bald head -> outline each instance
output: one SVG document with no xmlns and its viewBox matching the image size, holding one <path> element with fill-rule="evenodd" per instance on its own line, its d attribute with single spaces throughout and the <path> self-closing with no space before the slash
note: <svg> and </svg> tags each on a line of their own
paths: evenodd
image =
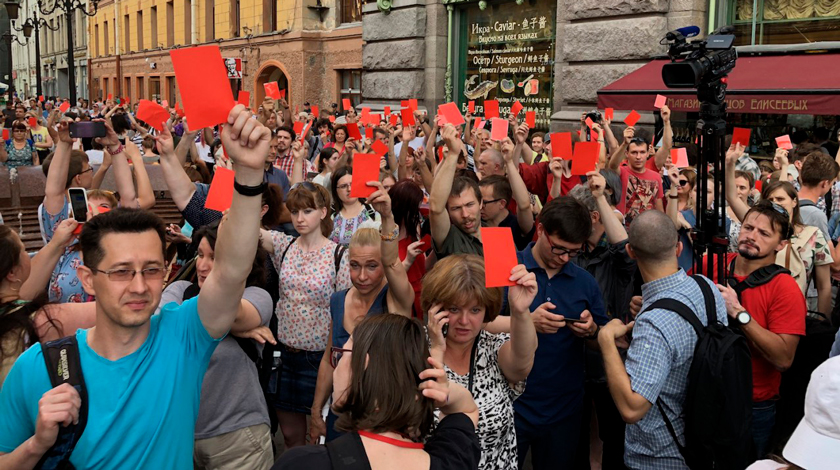
<svg viewBox="0 0 840 470">
<path fill-rule="evenodd" d="M 663 212 L 656 210 L 648 210 L 636 217 L 629 227 L 628 241 L 638 262 L 658 264 L 669 261 L 676 261 L 676 254 L 674 250 L 679 240 L 678 233 L 671 219 Z"/>
</svg>

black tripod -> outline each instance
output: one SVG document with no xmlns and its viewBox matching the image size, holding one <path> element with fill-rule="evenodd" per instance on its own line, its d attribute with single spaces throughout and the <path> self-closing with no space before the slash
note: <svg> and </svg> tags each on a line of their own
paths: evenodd
<svg viewBox="0 0 840 470">
<path fill-rule="evenodd" d="M 715 272 L 714 263 L 717 263 L 717 278 L 721 283 L 725 278 L 725 255 L 729 244 L 725 221 L 725 154 L 724 141 L 726 133 L 726 124 L 723 118 L 726 111 L 725 94 L 727 85 L 724 79 L 718 79 L 709 83 L 703 82 L 697 88 L 698 99 L 700 103 L 700 117 L 696 128 L 700 149 L 698 155 L 696 189 L 697 219 L 695 228 L 692 233 L 695 267 L 696 274 L 704 272 L 712 279 Z M 714 202 L 711 209 L 707 200 L 709 167 L 713 169 Z M 703 255 L 708 252 L 706 270 L 703 269 Z"/>
</svg>

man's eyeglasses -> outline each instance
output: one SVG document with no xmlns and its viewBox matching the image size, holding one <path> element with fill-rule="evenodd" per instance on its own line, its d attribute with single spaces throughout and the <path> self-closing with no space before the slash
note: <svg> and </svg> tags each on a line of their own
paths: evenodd
<svg viewBox="0 0 840 470">
<path fill-rule="evenodd" d="M 352 352 L 352 349 L 347 349 L 335 347 L 331 347 L 330 352 L 330 363 L 331 367 L 335 369 L 337 366 L 339 361 L 345 352 Z"/>
<path fill-rule="evenodd" d="M 88 172 L 92 172 L 93 170 L 93 168 L 89 166 L 87 169 L 81 171 L 76 175 L 82 175 Z"/>
<path fill-rule="evenodd" d="M 481 201 L 481 205 L 482 207 L 492 203 L 498 202 L 504 199 L 502 198 L 497 198 L 499 199 L 487 200 L 483 200 Z"/>
<path fill-rule="evenodd" d="M 576 257 L 580 254 L 581 250 L 579 249 L 570 249 L 554 245 L 551 240 L 547 233 L 544 234 L 550 246 L 552 254 L 559 256 L 567 255 L 570 259 Z"/>
<path fill-rule="evenodd" d="M 143 277 L 145 281 L 153 281 L 162 280 L 166 272 L 164 268 L 160 267 L 153 268 L 147 268 L 139 271 L 126 269 L 102 270 L 91 268 L 94 271 L 108 275 L 109 280 L 117 282 L 128 282 L 132 281 L 137 273 L 140 273 Z"/>
</svg>

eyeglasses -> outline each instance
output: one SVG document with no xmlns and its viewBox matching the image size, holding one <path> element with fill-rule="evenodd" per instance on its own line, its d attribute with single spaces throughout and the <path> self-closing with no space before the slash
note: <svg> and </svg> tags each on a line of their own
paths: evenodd
<svg viewBox="0 0 840 470">
<path fill-rule="evenodd" d="M 139 271 L 126 269 L 102 270 L 91 268 L 94 271 L 108 275 L 109 280 L 116 282 L 128 282 L 132 281 L 137 273 L 140 273 L 143 277 L 145 281 L 153 281 L 162 280 L 166 269 L 159 267 L 147 268 Z"/>
<path fill-rule="evenodd" d="M 335 347 L 331 347 L 330 352 L 330 364 L 332 368 L 336 368 L 341 358 L 345 352 L 352 352 L 352 349 L 347 349 Z"/>
<path fill-rule="evenodd" d="M 24 128 L 16 128 L 12 130 L 15 132 L 25 132 L 28 130 Z"/>
<path fill-rule="evenodd" d="M 500 199 L 487 200 L 483 200 L 481 201 L 481 205 L 482 207 L 487 205 L 493 203 L 503 200 L 503 198 L 498 198 Z"/>
<path fill-rule="evenodd" d="M 305 189 L 309 191 L 313 191 L 313 192 L 317 191 L 316 185 L 312 183 L 307 181 L 303 181 L 305 182 L 296 183 L 291 187 L 291 191 L 299 187 L 303 187 Z"/>
<path fill-rule="evenodd" d="M 81 175 L 86 173 L 88 172 L 92 172 L 93 170 L 93 168 L 89 166 L 87 169 L 83 170 L 76 175 Z"/>
<path fill-rule="evenodd" d="M 562 256 L 566 255 L 570 258 L 575 258 L 580 254 L 581 250 L 579 249 L 569 249 L 564 247 L 560 247 L 553 244 L 550 238 L 546 232 L 544 234 L 551 248 L 551 253 L 558 256 Z"/>
<path fill-rule="evenodd" d="M 784 215 L 785 218 L 789 218 L 789 214 L 787 210 L 783 207 L 774 202 L 768 201 L 771 207 L 779 213 L 783 215 Z"/>
<path fill-rule="evenodd" d="M 348 183 L 348 184 L 337 185 L 336 188 L 338 190 L 348 190 L 351 188 L 351 184 Z"/>
</svg>

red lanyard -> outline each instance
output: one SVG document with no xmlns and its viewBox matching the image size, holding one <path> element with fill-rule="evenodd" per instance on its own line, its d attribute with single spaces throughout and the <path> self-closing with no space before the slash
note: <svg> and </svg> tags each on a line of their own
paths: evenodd
<svg viewBox="0 0 840 470">
<path fill-rule="evenodd" d="M 382 442 L 399 447 L 405 448 L 418 449 L 424 449 L 424 444 L 422 443 L 408 442 L 377 434 L 366 431 L 360 430 L 359 429 L 358 434 L 365 437 Z"/>
</svg>

